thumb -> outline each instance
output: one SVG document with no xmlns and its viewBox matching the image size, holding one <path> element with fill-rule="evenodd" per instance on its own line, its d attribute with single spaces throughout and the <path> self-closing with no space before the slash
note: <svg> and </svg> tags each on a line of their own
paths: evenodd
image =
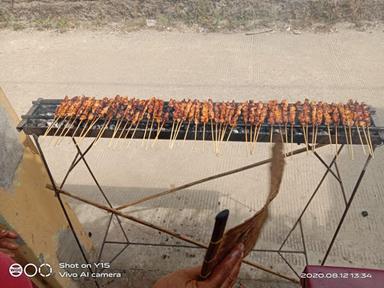
<svg viewBox="0 0 384 288">
<path fill-rule="evenodd" d="M 207 281 L 203 281 L 208 284 L 208 287 L 221 287 L 221 286 L 225 281 L 231 273 L 233 269 L 237 269 L 236 268 L 240 262 L 241 262 L 244 255 L 244 245 L 241 243 L 234 248 L 224 259 L 214 270 L 212 274 Z"/>
</svg>

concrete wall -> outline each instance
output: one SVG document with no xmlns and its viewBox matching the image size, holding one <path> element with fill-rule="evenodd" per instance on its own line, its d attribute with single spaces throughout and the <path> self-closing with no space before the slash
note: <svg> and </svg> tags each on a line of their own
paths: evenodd
<svg viewBox="0 0 384 288">
<path fill-rule="evenodd" d="M 65 278 L 61 278 L 58 273 L 58 263 L 66 258 L 65 255 L 80 254 L 57 200 L 52 192 L 44 187 L 50 181 L 38 154 L 30 138 L 23 133 L 18 133 L 15 128 L 19 120 L 0 87 L 0 211 L 0 228 L 6 228 L 16 231 L 21 238 L 17 240 L 21 246 L 17 254 L 17 261 L 21 264 L 30 263 L 49 263 L 53 268 L 55 275 L 45 278 L 34 278 L 35 283 L 40 287 L 78 287 L 75 283 Z M 71 211 L 70 207 L 66 204 L 77 231 L 81 236 L 81 240 L 88 251 L 92 250 L 92 244 L 85 234 L 75 216 Z"/>
</svg>

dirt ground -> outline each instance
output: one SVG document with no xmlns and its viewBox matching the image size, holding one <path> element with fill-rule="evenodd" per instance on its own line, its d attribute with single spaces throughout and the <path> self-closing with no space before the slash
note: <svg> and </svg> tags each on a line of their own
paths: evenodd
<svg viewBox="0 0 384 288">
<path fill-rule="evenodd" d="M 60 98 L 66 95 L 112 96 L 116 94 L 141 97 L 211 98 L 219 100 L 230 100 L 284 98 L 293 101 L 306 98 L 331 101 L 345 101 L 351 98 L 366 102 L 376 108 L 380 126 L 384 126 L 384 33 L 379 30 L 368 33 L 346 30 L 328 34 L 274 32 L 254 35 L 213 33 L 207 34 L 144 31 L 131 33 L 114 33 L 99 31 L 75 31 L 63 33 L 2 30 L 0 34 L 0 84 L 19 115 L 26 113 L 36 98 Z M 136 142 L 127 147 L 123 144 L 115 149 L 108 149 L 105 140 L 89 154 L 89 162 L 114 205 L 125 202 L 206 176 L 255 162 L 268 156 L 270 149 L 269 144 L 260 144 L 255 155 L 246 155 L 243 144 L 228 144 L 218 158 L 211 152 L 210 147 L 195 143 L 179 144 L 170 152 L 167 143 L 160 141 L 157 147 L 146 149 Z M 268 169 L 264 167 L 195 187 L 164 198 L 146 203 L 127 211 L 134 215 L 205 242 L 208 240 L 214 215 L 223 208 L 231 209 L 230 227 L 247 217 L 262 204 L 267 188 Z M 384 246 L 383 198 L 384 184 L 383 148 L 379 147 L 364 179 L 327 264 L 377 268 L 384 268 Z M 121 287 L 122 283 L 134 287 L 149 287 L 162 274 L 201 263 L 202 251 L 183 247 L 181 242 L 128 222 L 125 227 L 131 241 L 136 243 L 128 248 L 114 264 L 114 270 L 123 271 L 123 279 L 117 280 L 105 287 Z M 312 154 L 304 154 L 288 160 L 281 193 L 272 206 L 271 216 L 256 248 L 274 249 L 279 245 L 326 169 Z M 331 176 L 324 183 L 303 221 L 311 263 L 319 263 L 341 214 L 343 203 L 337 182 Z M 107 215 L 87 206 L 71 201 L 72 206 L 92 238 L 97 248 L 108 219 Z M 49 142 L 42 143 L 55 175 L 61 179 L 75 152 L 69 141 L 65 141 L 58 147 L 49 146 Z M 338 160 L 348 196 L 351 191 L 365 159 L 361 146 L 355 145 L 356 160 L 350 161 L 347 148 Z M 98 201 L 102 201 L 84 167 L 80 166 L 70 178 L 66 189 Z M 240 277 L 247 287 L 297 287 L 286 282 L 244 266 Z M 277 255 L 255 251 L 249 258 L 291 276 L 291 272 Z M 320 148 L 319 152 L 328 163 L 333 155 L 333 148 Z M 300 256 L 289 258 L 299 272 L 304 266 L 304 260 Z M 116 252 L 116 247 L 110 245 L 103 256 L 106 262 Z M 302 247 L 296 233 L 287 248 Z M 118 229 L 113 227 L 112 239 L 121 239 Z M 68 257 L 75 257 L 76 251 L 68 251 Z M 362 211 L 368 211 L 368 217 L 362 217 Z M 143 246 L 143 243 L 161 246 Z"/>
</svg>

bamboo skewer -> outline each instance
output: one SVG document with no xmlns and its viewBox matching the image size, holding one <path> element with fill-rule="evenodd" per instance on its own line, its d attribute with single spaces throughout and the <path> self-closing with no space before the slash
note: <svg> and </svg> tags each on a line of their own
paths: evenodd
<svg viewBox="0 0 384 288">
<path fill-rule="evenodd" d="M 352 155 L 351 148 L 349 144 L 349 138 L 346 127 L 344 124 L 343 128 L 344 126 L 344 130 L 347 146 L 348 144 L 348 149 L 350 157 L 352 160 Z"/>
<path fill-rule="evenodd" d="M 114 131 L 108 145 L 108 147 L 111 147 L 114 139 L 115 139 L 115 135 L 116 136 L 119 129 L 123 120 L 121 119 L 117 121 Z"/>
<path fill-rule="evenodd" d="M 172 150 L 173 148 L 173 147 L 176 141 L 178 136 L 183 123 L 182 119 L 181 121 L 180 119 L 178 122 L 178 128 L 176 125 L 177 130 L 176 128 L 175 134 L 171 147 Z"/>
<path fill-rule="evenodd" d="M 63 126 L 63 130 L 64 129 L 67 123 L 66 124 L 67 115 L 61 122 L 59 125 L 59 126 L 55 132 L 50 142 L 49 141 L 49 145 L 52 144 L 53 141 L 57 135 L 57 133 L 58 135 L 60 130 Z"/>
<path fill-rule="evenodd" d="M 364 155 L 366 155 L 366 151 L 365 146 L 363 143 L 363 142 L 360 130 L 358 125 L 356 125 L 356 127 L 358 134 L 360 142 L 361 143 Z"/>
<path fill-rule="evenodd" d="M 188 135 L 188 133 L 191 121 L 189 121 L 187 127 L 183 140 L 183 146 L 185 144 L 187 135 Z"/>
<path fill-rule="evenodd" d="M 374 152 L 373 148 L 371 135 L 370 132 L 370 128 L 368 125 L 367 130 L 368 134 L 368 138 L 369 144 L 371 151 L 372 155 L 371 153 L 373 160 L 374 158 Z"/>
<path fill-rule="evenodd" d="M 45 138 L 48 134 L 50 131 L 58 121 L 59 121 L 60 117 L 55 117 L 53 122 L 52 123 L 46 130 L 42 138 Z"/>
<path fill-rule="evenodd" d="M 338 153 L 339 155 L 338 148 L 338 125 L 335 125 L 335 143 L 336 153 L 335 151 L 336 158 L 337 160 Z"/>
<path fill-rule="evenodd" d="M 273 125 L 271 125 L 270 138 L 270 142 L 272 145 L 273 135 Z"/>
<path fill-rule="evenodd" d="M 347 125 L 349 126 L 349 135 L 350 141 L 349 139 L 351 150 L 351 155 L 353 161 L 354 159 L 354 154 L 353 141 L 352 136 L 351 125 Z M 348 135 L 347 136 L 348 138 Z"/>
<path fill-rule="evenodd" d="M 152 122 L 150 128 L 148 137 L 147 139 L 146 150 L 148 149 L 150 140 L 151 139 L 151 135 L 153 130 L 154 121 L 154 117 L 152 120 Z"/>
<path fill-rule="evenodd" d="M 332 138 L 329 123 L 327 126 L 329 140 L 329 144 L 332 145 Z"/>
<path fill-rule="evenodd" d="M 81 132 L 79 136 L 79 140 L 83 138 L 82 137 L 84 133 L 87 129 L 88 125 L 90 121 L 91 120 L 87 120 L 84 126 L 82 131 Z"/>
<path fill-rule="evenodd" d="M 94 143 L 94 145 L 97 144 L 97 143 L 103 135 L 105 131 L 108 127 L 109 123 L 111 122 L 112 118 L 110 118 L 104 125 L 101 130 Z"/>
<path fill-rule="evenodd" d="M 309 150 L 308 145 L 308 141 L 306 131 L 304 124 L 302 125 L 303 129 L 303 134 L 306 147 L 307 155 Z"/>
<path fill-rule="evenodd" d="M 372 153 L 370 143 L 368 139 L 367 133 L 364 126 L 362 127 L 363 131 L 365 137 L 369 152 L 369 153 L 372 157 Z"/>
<path fill-rule="evenodd" d="M 81 141 L 87 136 L 90 131 L 100 118 L 101 117 L 98 117 L 92 121 L 90 125 L 87 129 L 83 136 L 81 137 L 80 141 Z"/>
<path fill-rule="evenodd" d="M 143 140 L 141 144 L 142 147 L 144 145 L 144 141 L 146 138 L 147 128 L 148 130 L 149 119 L 147 119 L 147 122 L 145 127 L 144 134 L 142 140 Z"/>
<path fill-rule="evenodd" d="M 76 134 L 76 133 L 78 130 L 83 121 L 84 120 L 80 120 L 77 127 L 76 128 L 72 135 L 72 138 L 74 138 Z M 81 136 L 81 133 L 80 134 Z"/>
<path fill-rule="evenodd" d="M 159 126 L 160 122 L 157 123 L 157 128 L 158 130 L 155 138 L 151 146 L 154 147 L 155 143 L 157 142 L 162 129 L 163 129 L 164 124 L 165 126 L 165 121 L 161 124 L 160 128 Z"/>
<path fill-rule="evenodd" d="M 291 127 L 290 131 L 291 129 L 291 156 L 293 152 L 293 147 L 294 137 L 294 133 L 293 128 L 294 130 L 294 126 L 292 123 Z"/>
<path fill-rule="evenodd" d="M 256 147 L 260 131 L 262 127 L 262 125 L 259 125 L 257 131 L 257 132 L 254 137 L 254 146 L 253 148 L 255 152 L 256 148 Z"/>
<path fill-rule="evenodd" d="M 234 128 L 232 127 L 231 127 L 230 131 L 227 137 L 226 142 L 228 142 L 232 133 Z"/>
<path fill-rule="evenodd" d="M 315 135 L 314 142 L 312 147 L 313 149 L 313 153 L 316 149 L 317 142 L 318 130 L 318 125 L 316 125 L 315 131 Z"/>
<path fill-rule="evenodd" d="M 213 146 L 213 148 L 215 148 L 214 143 L 215 140 L 214 135 L 213 122 L 211 118 L 211 135 Z"/>
<path fill-rule="evenodd" d="M 171 144 L 173 139 L 173 135 L 174 131 L 175 121 L 173 121 L 170 135 L 169 147 L 171 147 Z"/>
<path fill-rule="evenodd" d="M 74 123 L 75 123 L 76 119 L 76 115 L 75 118 L 72 122 L 70 122 L 71 118 L 70 117 L 69 123 L 71 124 L 68 124 L 67 129 L 65 126 L 62 132 L 59 136 L 59 137 L 55 143 L 55 146 L 59 145 L 63 140 L 65 136 L 66 137 Z M 66 129 L 68 130 L 65 130 Z"/>
</svg>

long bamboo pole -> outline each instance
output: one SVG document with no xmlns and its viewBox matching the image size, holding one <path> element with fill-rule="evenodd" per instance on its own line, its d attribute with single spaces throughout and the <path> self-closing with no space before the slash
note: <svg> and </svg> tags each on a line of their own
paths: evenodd
<svg viewBox="0 0 384 288">
<path fill-rule="evenodd" d="M 272 158 L 270 158 L 265 160 L 235 169 L 224 172 L 191 182 L 159 193 L 142 198 L 133 202 L 127 203 L 116 208 L 117 210 L 121 210 L 126 208 L 132 206 L 154 199 L 160 197 L 185 189 L 202 183 L 210 181 L 247 170 L 272 162 Z M 306 151 L 307 147 L 299 149 L 293 151 L 291 155 L 286 155 L 287 158 L 293 155 L 299 154 Z M 320 147 L 328 144 L 324 144 L 317 146 Z"/>
</svg>

